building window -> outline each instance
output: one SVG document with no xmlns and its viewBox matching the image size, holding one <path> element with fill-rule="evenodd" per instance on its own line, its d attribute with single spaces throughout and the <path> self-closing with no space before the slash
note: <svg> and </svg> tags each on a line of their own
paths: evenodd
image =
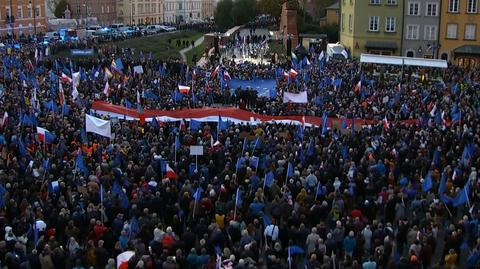
<svg viewBox="0 0 480 269">
<path fill-rule="evenodd" d="M 419 25 L 407 25 L 407 34 L 406 39 L 414 40 L 418 40 L 419 38 Z"/>
<path fill-rule="evenodd" d="M 408 15 L 413 16 L 418 16 L 420 11 L 420 6 L 419 2 L 409 2 L 408 9 Z"/>
<path fill-rule="evenodd" d="M 40 17 L 41 15 L 40 10 L 40 6 L 36 6 L 35 10 L 36 16 L 36 17 Z"/>
<path fill-rule="evenodd" d="M 352 32 L 353 30 L 353 19 L 352 14 L 349 14 L 349 31 Z"/>
<path fill-rule="evenodd" d="M 438 7 L 437 3 L 427 3 L 426 6 L 426 16 L 437 16 L 438 9 L 436 8 Z"/>
<path fill-rule="evenodd" d="M 22 12 L 22 8 L 23 7 L 19 6 L 17 8 L 17 18 L 22 18 L 23 16 Z"/>
<path fill-rule="evenodd" d="M 32 16 L 32 11 L 30 7 L 27 7 L 27 18 L 31 18 Z"/>
<path fill-rule="evenodd" d="M 433 41 L 437 40 L 437 26 L 431 25 L 426 25 L 425 28 L 424 39 L 426 40 Z"/>
<path fill-rule="evenodd" d="M 465 27 L 465 32 L 464 39 L 467 40 L 475 40 L 476 38 L 476 25 L 474 24 L 466 24 Z"/>
<path fill-rule="evenodd" d="M 370 0 L 370 4 L 376 5 L 380 5 L 380 0 Z"/>
<path fill-rule="evenodd" d="M 447 29 L 446 38 L 451 39 L 456 39 L 457 37 L 457 31 L 458 25 L 456 24 L 447 24 Z"/>
<path fill-rule="evenodd" d="M 180 4 L 179 2 L 179 10 L 182 10 L 182 6 L 183 7 L 181 2 Z"/>
<path fill-rule="evenodd" d="M 369 31 L 379 31 L 379 17 L 377 16 L 373 16 L 369 17 Z"/>
<path fill-rule="evenodd" d="M 467 3 L 467 13 L 477 13 L 478 0 L 468 0 Z"/>
<path fill-rule="evenodd" d="M 448 7 L 448 12 L 454 13 L 458 13 L 459 11 L 459 0 L 449 0 Z"/>
<path fill-rule="evenodd" d="M 387 17 L 386 20 L 385 31 L 388 32 L 395 32 L 396 26 L 395 28 L 396 24 L 396 18 L 394 17 Z"/>
<path fill-rule="evenodd" d="M 396 5 L 397 4 L 397 0 L 387 0 L 387 5 Z"/>
</svg>

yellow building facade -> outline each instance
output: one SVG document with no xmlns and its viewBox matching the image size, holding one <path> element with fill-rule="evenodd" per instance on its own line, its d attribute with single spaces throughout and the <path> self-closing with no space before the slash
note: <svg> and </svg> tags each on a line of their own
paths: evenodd
<svg viewBox="0 0 480 269">
<path fill-rule="evenodd" d="M 401 55 L 403 27 L 403 16 L 404 0 L 340 0 L 340 11 L 341 15 L 340 28 L 340 43 L 345 46 L 353 57 L 359 57 L 361 53 L 367 53 L 387 55 Z"/>
<path fill-rule="evenodd" d="M 441 59 L 445 59 L 457 65 L 467 68 L 480 67 L 480 41 L 479 37 L 480 33 L 480 0 L 442 0 L 439 37 L 440 43 L 439 54 Z"/>
</svg>

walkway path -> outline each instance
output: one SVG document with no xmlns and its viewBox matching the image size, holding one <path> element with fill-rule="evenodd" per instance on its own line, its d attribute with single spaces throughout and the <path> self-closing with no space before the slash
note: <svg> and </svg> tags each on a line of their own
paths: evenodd
<svg viewBox="0 0 480 269">
<path fill-rule="evenodd" d="M 182 60 L 186 62 L 187 60 L 186 53 L 194 48 L 199 46 L 200 45 L 204 42 L 204 36 L 202 35 L 201 37 L 194 41 L 194 47 L 188 46 L 188 47 L 181 50 L 179 52 L 182 58 Z"/>
</svg>

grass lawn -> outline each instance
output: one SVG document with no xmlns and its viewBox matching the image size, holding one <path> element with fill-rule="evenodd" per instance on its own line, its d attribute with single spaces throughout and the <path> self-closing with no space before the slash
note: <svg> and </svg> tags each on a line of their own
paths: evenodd
<svg viewBox="0 0 480 269">
<path fill-rule="evenodd" d="M 182 42 L 185 40 L 188 40 L 189 42 L 189 46 L 191 46 L 191 42 L 196 40 L 202 36 L 204 34 L 202 33 L 195 32 L 193 31 L 189 31 L 192 33 L 190 36 L 182 37 L 178 37 L 171 40 L 171 45 L 179 50 L 183 49 L 183 47 L 182 45 L 177 47 L 177 45 L 176 41 L 179 40 Z"/>
<path fill-rule="evenodd" d="M 193 63 L 192 60 L 194 55 L 196 55 L 196 61 L 200 60 L 205 51 L 205 46 L 206 45 L 202 44 L 189 51 L 185 54 L 187 58 L 187 63 L 189 64 Z"/>
<path fill-rule="evenodd" d="M 135 48 L 136 54 L 142 51 L 146 56 L 150 52 L 152 52 L 154 58 L 159 58 L 163 59 L 167 58 L 180 59 L 180 53 L 179 55 L 180 48 L 176 46 L 176 40 L 179 39 L 183 40 L 188 39 L 196 39 L 203 34 L 193 31 L 181 31 L 183 32 L 169 33 L 164 33 L 152 36 L 148 36 L 137 38 L 130 39 L 122 41 L 114 42 L 113 44 L 121 48 Z"/>
</svg>

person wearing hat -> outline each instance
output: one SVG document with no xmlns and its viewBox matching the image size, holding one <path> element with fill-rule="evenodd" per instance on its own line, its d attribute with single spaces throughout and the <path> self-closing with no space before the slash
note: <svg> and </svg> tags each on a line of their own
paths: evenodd
<svg viewBox="0 0 480 269">
<path fill-rule="evenodd" d="M 174 256 L 168 256 L 165 262 L 163 262 L 162 267 L 164 269 L 176 269 L 177 267 L 177 265 L 175 261 Z"/>
<path fill-rule="evenodd" d="M 445 264 L 445 268 L 448 269 L 452 269 L 456 268 L 456 267 L 458 260 L 458 256 L 455 250 L 454 249 L 450 249 L 448 253 L 444 258 Z"/>
</svg>

